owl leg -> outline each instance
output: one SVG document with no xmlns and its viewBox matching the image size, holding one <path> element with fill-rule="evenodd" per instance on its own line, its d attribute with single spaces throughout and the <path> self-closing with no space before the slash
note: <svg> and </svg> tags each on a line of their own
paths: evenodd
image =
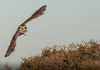
<svg viewBox="0 0 100 70">
<path fill-rule="evenodd" d="M 28 35 L 24 33 L 24 36 L 26 36 Z"/>
<path fill-rule="evenodd" d="M 27 31 L 24 33 L 24 36 L 28 36 L 27 35 L 26 33 L 29 31 L 25 30 Z"/>
</svg>

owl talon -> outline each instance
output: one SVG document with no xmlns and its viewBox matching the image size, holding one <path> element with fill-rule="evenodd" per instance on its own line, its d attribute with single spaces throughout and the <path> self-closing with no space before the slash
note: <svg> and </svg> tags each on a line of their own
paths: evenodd
<svg viewBox="0 0 100 70">
<path fill-rule="evenodd" d="M 24 34 L 24 36 L 27 36 L 27 34 Z"/>
</svg>

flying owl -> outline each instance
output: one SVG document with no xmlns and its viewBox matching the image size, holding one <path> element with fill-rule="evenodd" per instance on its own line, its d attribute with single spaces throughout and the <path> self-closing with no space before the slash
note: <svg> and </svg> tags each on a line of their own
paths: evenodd
<svg viewBox="0 0 100 70">
<path fill-rule="evenodd" d="M 45 10 L 46 10 L 46 5 L 43 6 L 39 9 L 30 17 L 24 22 L 19 26 L 12 39 L 7 51 L 4 57 L 7 57 L 8 56 L 14 51 L 16 44 L 17 37 L 24 34 L 24 36 L 26 31 L 27 33 L 27 28 L 26 24 L 30 21 L 37 18 L 42 15 L 43 15 Z"/>
</svg>

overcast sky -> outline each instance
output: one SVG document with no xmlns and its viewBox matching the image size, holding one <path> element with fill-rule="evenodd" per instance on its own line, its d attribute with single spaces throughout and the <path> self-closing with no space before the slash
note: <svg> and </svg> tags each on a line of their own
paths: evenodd
<svg viewBox="0 0 100 70">
<path fill-rule="evenodd" d="M 100 40 L 100 0 L 0 0 L 0 64 L 4 64 L 7 63 L 9 64 L 14 63 L 18 63 L 22 62 L 21 57 L 27 57 L 35 55 L 37 52 L 37 54 L 41 53 L 41 50 L 47 46 L 52 47 L 50 46 L 57 45 L 67 45 L 67 46 L 73 42 L 78 43 L 84 40 L 84 41 L 88 41 L 91 39 L 96 40 Z M 27 36 L 21 35 L 23 36 L 18 37 L 17 44 L 15 50 L 11 55 L 6 58 L 4 56 L 7 50 L 11 40 L 13 36 L 16 31 L 18 26 L 22 23 L 29 17 L 38 9 L 43 5 L 47 5 L 47 8 L 43 16 L 40 17 L 32 21 L 27 24 L 27 30 L 28 28 Z"/>
</svg>

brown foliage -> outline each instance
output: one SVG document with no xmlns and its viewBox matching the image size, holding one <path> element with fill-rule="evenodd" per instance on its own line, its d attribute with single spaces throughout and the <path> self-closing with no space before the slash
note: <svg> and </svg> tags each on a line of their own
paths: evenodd
<svg viewBox="0 0 100 70">
<path fill-rule="evenodd" d="M 88 42 L 83 42 L 80 44 L 75 45 L 73 42 L 69 47 L 63 46 L 54 46 L 50 48 L 51 47 L 48 47 L 42 50 L 42 51 L 41 55 L 27 58 L 22 58 L 23 61 L 25 61 L 21 63 L 19 70 L 100 70 L 100 44 L 99 44 L 100 42 L 98 41 L 94 41 L 92 40 Z"/>
</svg>

